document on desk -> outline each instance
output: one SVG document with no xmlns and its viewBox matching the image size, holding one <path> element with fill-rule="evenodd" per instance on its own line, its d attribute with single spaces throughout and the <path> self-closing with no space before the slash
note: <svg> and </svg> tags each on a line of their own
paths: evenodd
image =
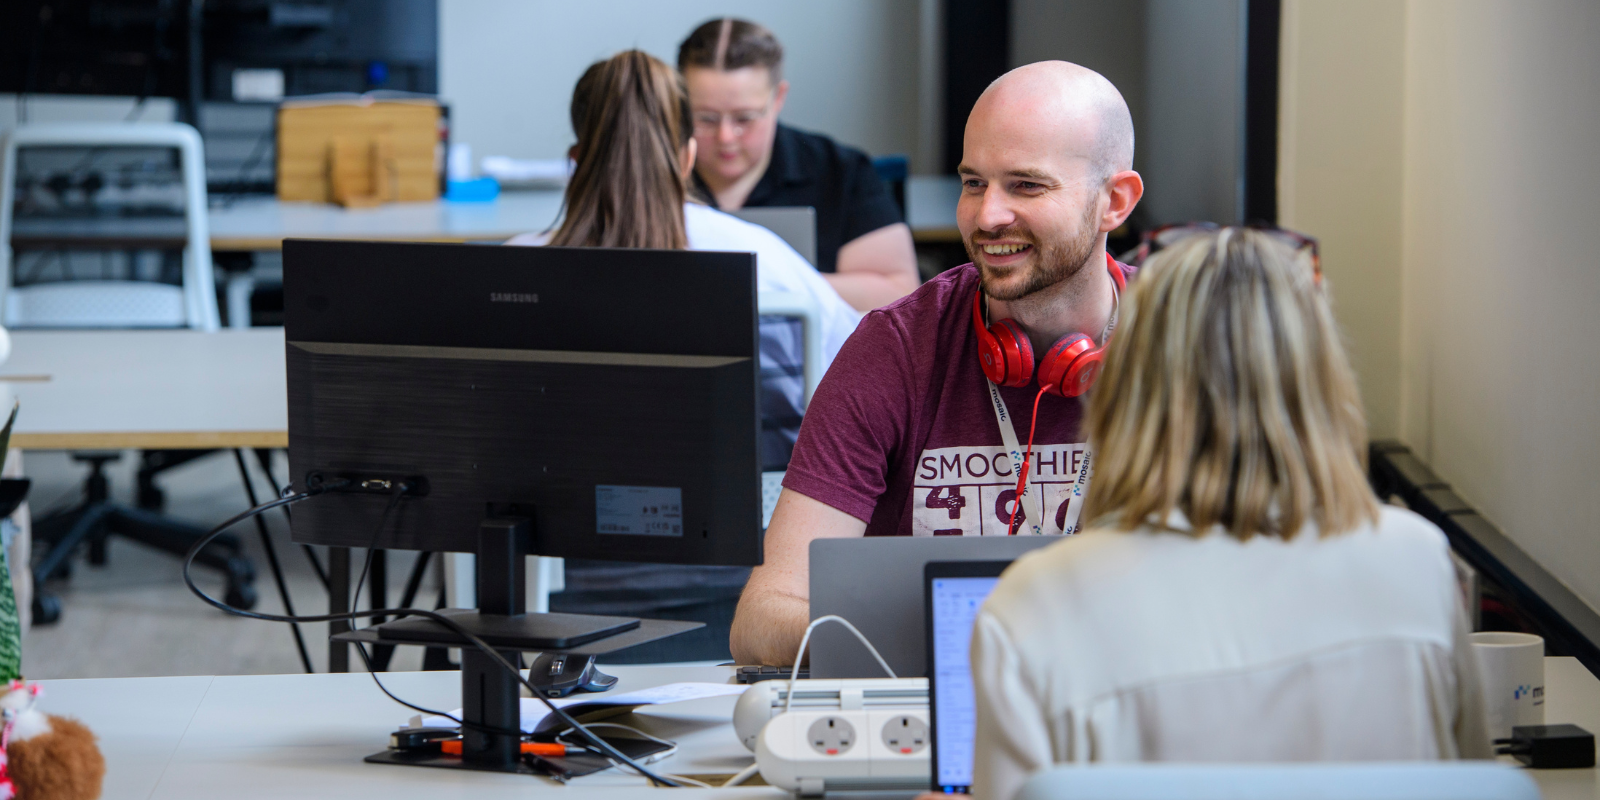
<svg viewBox="0 0 1600 800">
<path fill-rule="evenodd" d="M 664 685 L 615 695 L 585 694 L 554 699 L 553 703 L 580 721 L 590 721 L 627 713 L 640 706 L 664 704 L 742 694 L 749 687 L 744 685 L 702 682 L 685 682 Z M 521 729 L 527 733 L 549 733 L 565 727 L 560 719 L 551 714 L 547 706 L 537 698 L 521 698 Z M 455 724 L 443 716 L 430 716 L 421 720 L 424 726 L 450 727 Z M 459 719 L 463 710 L 458 708 L 451 713 Z"/>
</svg>

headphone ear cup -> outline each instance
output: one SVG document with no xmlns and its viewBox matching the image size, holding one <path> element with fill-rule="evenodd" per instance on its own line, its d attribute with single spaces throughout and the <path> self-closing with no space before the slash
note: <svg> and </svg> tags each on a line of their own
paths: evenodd
<svg viewBox="0 0 1600 800">
<path fill-rule="evenodd" d="M 1103 349 L 1095 347 L 1092 339 L 1081 333 L 1072 333 L 1057 341 L 1046 353 L 1040 364 L 1040 384 L 1048 393 L 1066 397 L 1078 397 L 1088 390 L 1098 375 L 1103 357 Z"/>
<path fill-rule="evenodd" d="M 1000 361 L 1005 371 L 1000 379 L 991 378 L 996 384 L 1011 387 L 1026 386 L 1033 376 L 1035 362 L 1030 341 L 1017 323 L 1010 319 L 1003 319 L 991 326 L 990 331 L 996 342 L 1001 356 Z"/>
</svg>

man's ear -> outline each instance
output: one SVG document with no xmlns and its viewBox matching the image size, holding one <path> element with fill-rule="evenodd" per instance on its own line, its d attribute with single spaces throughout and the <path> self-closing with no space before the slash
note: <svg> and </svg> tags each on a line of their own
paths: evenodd
<svg viewBox="0 0 1600 800">
<path fill-rule="evenodd" d="M 680 175 L 686 180 L 690 179 L 697 157 L 697 141 L 691 137 L 687 142 L 680 154 Z"/>
<path fill-rule="evenodd" d="M 1109 200 L 1104 211 L 1101 215 L 1099 226 L 1099 232 L 1109 232 L 1121 226 L 1132 212 L 1141 198 L 1144 190 L 1142 178 L 1138 173 L 1132 170 L 1125 170 L 1115 174 L 1107 181 L 1105 191 Z"/>
<path fill-rule="evenodd" d="M 577 144 L 573 144 L 567 152 L 568 159 L 574 162 L 578 160 L 579 149 Z"/>
</svg>

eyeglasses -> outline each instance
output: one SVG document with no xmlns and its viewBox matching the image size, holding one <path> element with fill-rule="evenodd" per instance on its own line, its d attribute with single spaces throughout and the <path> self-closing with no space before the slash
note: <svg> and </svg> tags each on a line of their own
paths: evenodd
<svg viewBox="0 0 1600 800">
<path fill-rule="evenodd" d="M 742 135 L 753 125 L 763 119 L 770 113 L 772 106 L 770 100 L 764 108 L 752 110 L 740 110 L 727 113 L 704 111 L 692 113 L 692 119 L 695 132 L 701 134 L 711 134 L 720 131 L 725 121 L 732 126 L 735 135 Z"/>
<path fill-rule="evenodd" d="M 1192 235 L 1217 232 L 1223 227 L 1211 222 L 1191 222 L 1163 226 L 1144 232 L 1139 246 L 1134 253 L 1132 265 L 1141 265 L 1151 255 Z M 1320 286 L 1322 281 L 1319 244 L 1316 238 L 1298 232 L 1269 225 L 1253 224 L 1233 227 L 1241 227 L 1261 232 L 1291 248 L 1296 253 L 1309 249 L 1314 283 Z"/>
</svg>

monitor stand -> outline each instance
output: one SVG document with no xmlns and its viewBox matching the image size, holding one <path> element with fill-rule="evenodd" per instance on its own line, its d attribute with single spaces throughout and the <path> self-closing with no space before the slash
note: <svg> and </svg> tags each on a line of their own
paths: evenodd
<svg viewBox="0 0 1600 800">
<path fill-rule="evenodd" d="M 525 563 L 531 552 L 532 526 L 528 518 L 498 517 L 484 520 L 479 527 L 476 567 L 477 611 L 449 610 L 441 611 L 490 645 L 506 660 L 517 666 L 522 652 L 541 651 L 530 673 L 530 682 L 553 698 L 578 690 L 605 691 L 618 680 L 595 670 L 593 653 L 603 653 L 701 627 L 698 623 L 681 623 L 571 614 L 526 614 Z M 424 618 L 413 617 L 336 635 L 336 640 L 381 644 L 448 645 L 461 647 L 462 705 L 463 709 L 462 756 L 389 750 L 364 759 L 370 762 L 492 771 L 537 773 L 520 755 L 520 682 L 491 658 L 442 625 Z"/>
</svg>

